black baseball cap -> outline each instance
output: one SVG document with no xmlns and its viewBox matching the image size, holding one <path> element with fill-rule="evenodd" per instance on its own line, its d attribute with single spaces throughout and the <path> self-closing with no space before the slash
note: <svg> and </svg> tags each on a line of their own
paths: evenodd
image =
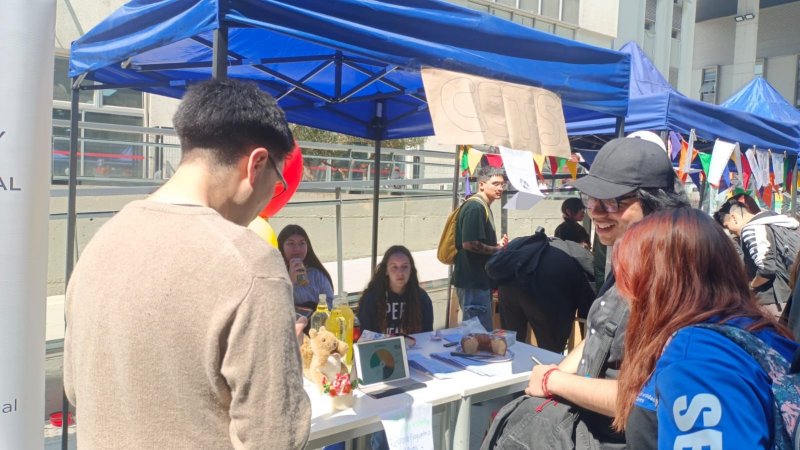
<svg viewBox="0 0 800 450">
<path fill-rule="evenodd" d="M 652 189 L 660 188 L 669 191 L 673 191 L 676 177 L 670 160 L 665 151 L 656 144 L 639 138 L 618 138 L 608 142 L 602 147 L 590 168 L 589 174 L 570 184 L 586 195 L 602 200 L 621 197 L 639 188 Z"/>
</svg>

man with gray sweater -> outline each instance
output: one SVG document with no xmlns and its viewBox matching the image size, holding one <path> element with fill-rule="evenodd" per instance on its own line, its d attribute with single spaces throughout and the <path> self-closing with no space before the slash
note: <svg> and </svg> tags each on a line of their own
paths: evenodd
<svg viewBox="0 0 800 450">
<path fill-rule="evenodd" d="M 280 173 L 283 160 L 293 146 L 293 137 L 275 100 L 252 85 L 233 81 L 210 81 L 190 87 L 173 119 L 183 152 L 181 162 L 172 178 L 148 199 L 130 203 L 99 230 L 83 252 L 67 288 L 64 382 L 68 398 L 77 407 L 79 448 L 271 448 L 292 449 L 305 447 L 310 427 L 310 402 L 302 387 L 301 363 L 295 334 L 292 289 L 281 255 L 246 227 L 272 198 L 276 182 L 285 182 Z"/>
</svg>

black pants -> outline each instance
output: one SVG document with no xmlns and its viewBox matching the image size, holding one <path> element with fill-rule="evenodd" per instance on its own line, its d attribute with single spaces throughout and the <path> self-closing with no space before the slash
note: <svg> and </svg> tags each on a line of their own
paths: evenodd
<svg viewBox="0 0 800 450">
<path fill-rule="evenodd" d="M 527 328 L 529 324 L 534 331 L 538 347 L 559 353 L 564 351 L 577 312 L 579 317 L 585 318 L 595 296 L 594 292 L 581 267 L 570 256 L 559 250 L 550 248 L 542 256 L 536 272 L 530 280 L 520 280 L 499 286 L 499 308 L 502 328 L 516 331 L 518 340 L 527 341 Z"/>
</svg>

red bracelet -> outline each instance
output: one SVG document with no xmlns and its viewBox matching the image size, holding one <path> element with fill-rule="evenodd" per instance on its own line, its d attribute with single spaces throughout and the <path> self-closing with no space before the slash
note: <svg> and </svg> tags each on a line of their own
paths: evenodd
<svg viewBox="0 0 800 450">
<path fill-rule="evenodd" d="M 560 370 L 556 367 L 554 367 L 546 371 L 542 378 L 541 388 L 543 393 L 546 398 L 552 398 L 553 394 L 549 391 L 547 385 L 550 375 L 555 371 Z"/>
</svg>

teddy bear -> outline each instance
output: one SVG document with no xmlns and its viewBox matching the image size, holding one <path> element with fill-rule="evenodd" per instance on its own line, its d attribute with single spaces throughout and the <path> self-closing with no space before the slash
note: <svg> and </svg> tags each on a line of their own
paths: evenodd
<svg viewBox="0 0 800 450">
<path fill-rule="evenodd" d="M 303 372 L 305 377 L 322 389 L 324 376 L 328 381 L 335 380 L 337 374 L 349 372 L 342 360 L 348 349 L 348 344 L 344 341 L 337 339 L 335 335 L 322 326 L 317 330 L 311 329 L 308 335 L 304 336 L 304 341 L 300 349 L 303 363 Z"/>
</svg>

